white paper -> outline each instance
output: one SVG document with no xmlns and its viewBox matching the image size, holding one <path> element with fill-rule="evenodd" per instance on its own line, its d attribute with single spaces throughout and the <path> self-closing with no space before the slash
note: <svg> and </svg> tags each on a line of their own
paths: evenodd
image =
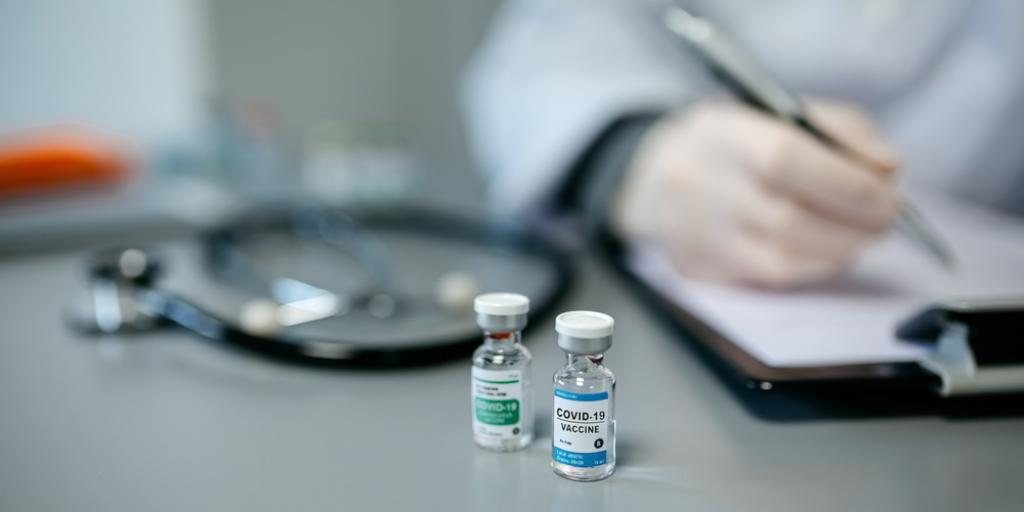
<svg viewBox="0 0 1024 512">
<path fill-rule="evenodd" d="M 951 273 L 895 233 L 865 252 L 851 272 L 833 281 L 812 288 L 783 292 L 762 291 L 700 282 L 680 276 L 663 255 L 647 248 L 633 248 L 627 264 L 643 281 L 701 319 L 771 367 L 793 367 L 918 360 L 926 356 L 926 348 L 896 340 L 893 333 L 897 323 L 932 302 L 952 298 L 1024 296 L 1024 220 L 947 198 L 920 194 L 912 198 L 932 224 L 936 225 L 954 249 L 958 267 Z"/>
</svg>

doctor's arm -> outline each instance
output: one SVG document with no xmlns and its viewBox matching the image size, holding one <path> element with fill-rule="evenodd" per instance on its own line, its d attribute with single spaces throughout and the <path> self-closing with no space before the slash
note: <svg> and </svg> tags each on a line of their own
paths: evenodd
<svg viewBox="0 0 1024 512">
<path fill-rule="evenodd" d="M 679 64 L 679 52 L 675 43 L 658 32 L 658 14 L 665 6 L 661 0 L 520 0 L 507 2 L 496 17 L 490 33 L 468 65 L 462 85 L 461 96 L 471 147 L 492 193 L 491 203 L 503 214 L 521 216 L 548 214 L 561 207 L 559 197 L 589 147 L 622 120 L 651 113 L 659 113 L 698 97 L 698 91 Z"/>
</svg>

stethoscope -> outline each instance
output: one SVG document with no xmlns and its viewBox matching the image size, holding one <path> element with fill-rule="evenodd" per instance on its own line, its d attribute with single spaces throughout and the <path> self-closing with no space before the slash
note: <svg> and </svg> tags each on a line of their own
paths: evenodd
<svg viewBox="0 0 1024 512">
<path fill-rule="evenodd" d="M 471 300 L 480 289 L 477 278 L 464 271 L 447 272 L 436 279 L 432 290 L 418 292 L 403 288 L 393 253 L 378 232 L 387 231 L 404 232 L 525 258 L 551 275 L 540 289 L 531 290 L 532 315 L 545 315 L 570 285 L 573 273 L 570 256 L 549 239 L 516 226 L 488 224 L 424 210 L 404 210 L 353 215 L 335 209 L 281 207 L 233 220 L 226 226 L 202 234 L 202 264 L 209 278 L 221 285 L 250 289 L 256 297 L 243 305 L 236 316 L 218 314 L 160 284 L 167 265 L 158 251 L 140 247 L 122 247 L 98 251 L 88 262 L 90 307 L 80 307 L 67 317 L 78 331 L 94 334 L 142 332 L 173 324 L 204 337 L 285 361 L 338 366 L 380 367 L 425 364 L 464 356 L 480 343 L 480 334 L 472 323 Z M 299 246 L 313 244 L 328 248 L 334 254 L 355 262 L 367 277 L 359 288 L 346 291 L 332 290 L 290 276 L 268 277 L 261 273 L 250 254 L 252 242 L 269 233 L 286 234 Z M 330 336 L 303 334 L 301 327 L 331 318 L 341 326 L 348 316 L 379 322 L 379 327 L 417 315 L 460 326 L 443 334 L 409 335 L 387 341 L 362 339 L 357 336 Z"/>
</svg>

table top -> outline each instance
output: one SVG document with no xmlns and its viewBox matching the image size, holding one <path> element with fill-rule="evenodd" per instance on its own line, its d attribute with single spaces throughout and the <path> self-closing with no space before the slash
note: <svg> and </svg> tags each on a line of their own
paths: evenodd
<svg viewBox="0 0 1024 512">
<path fill-rule="evenodd" d="M 174 329 L 133 337 L 83 338 L 67 330 L 59 316 L 67 297 L 82 290 L 81 253 L 68 251 L 0 258 L 0 509 L 7 510 L 485 510 L 663 510 L 667 508 L 697 510 L 1011 510 L 1024 505 L 1024 487 L 1017 482 L 1024 466 L 1024 419 L 950 420 L 935 416 L 775 423 L 751 415 L 693 353 L 610 272 L 584 257 L 580 279 L 563 304 L 563 309 L 595 309 L 617 318 L 615 343 L 605 362 L 617 375 L 618 470 L 609 480 L 583 484 L 558 478 L 550 469 L 551 401 L 544 388 L 563 358 L 554 343 L 553 318 L 544 318 L 525 340 L 533 355 L 539 437 L 526 451 L 502 455 L 479 450 L 470 440 L 469 359 L 442 365 L 401 371 L 323 370 L 284 365 L 204 341 Z"/>
</svg>

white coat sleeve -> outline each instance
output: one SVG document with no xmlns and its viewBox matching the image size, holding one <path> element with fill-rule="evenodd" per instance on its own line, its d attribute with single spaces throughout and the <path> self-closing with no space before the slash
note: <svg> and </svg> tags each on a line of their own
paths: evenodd
<svg viewBox="0 0 1024 512">
<path fill-rule="evenodd" d="M 472 59 L 464 78 L 462 96 L 472 151 L 485 174 L 492 201 L 500 213 L 530 217 L 544 215 L 577 157 L 607 125 L 625 114 L 667 110 L 692 98 L 701 87 L 696 66 L 659 25 L 665 3 L 657 0 L 520 0 L 506 4 L 497 16 L 491 34 Z"/>
</svg>

